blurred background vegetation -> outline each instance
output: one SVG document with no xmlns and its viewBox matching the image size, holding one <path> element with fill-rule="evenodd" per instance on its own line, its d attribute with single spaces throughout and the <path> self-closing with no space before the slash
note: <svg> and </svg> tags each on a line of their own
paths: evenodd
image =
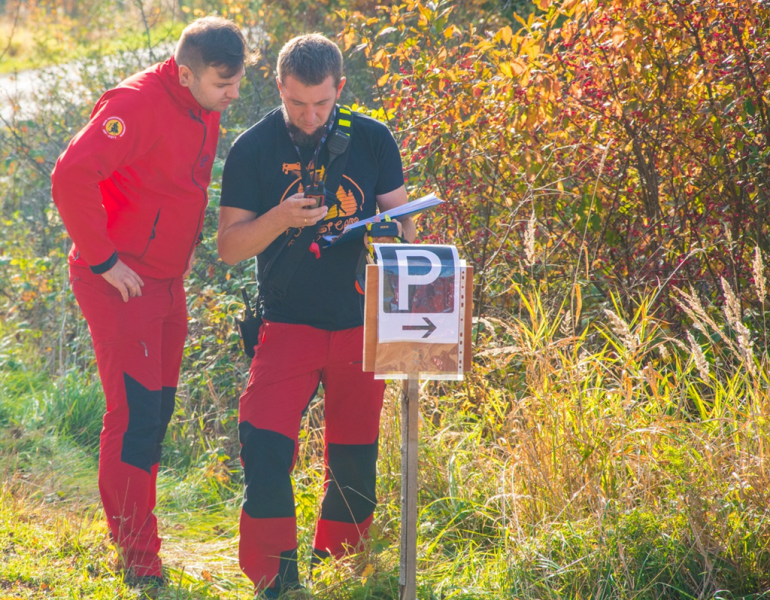
<svg viewBox="0 0 770 600">
<path fill-rule="evenodd" d="M 124 77 L 168 56 L 182 26 L 197 16 L 216 13 L 238 21 L 262 58 L 244 79 L 241 99 L 224 114 L 205 235 L 189 286 L 190 328 L 179 401 L 162 465 L 160 512 L 169 538 L 180 521 L 196 524 L 200 540 L 220 540 L 231 557 L 241 485 L 236 426 L 237 400 L 249 366 L 237 348 L 232 317 L 241 310 L 238 289 L 254 289 L 253 262 L 229 267 L 216 259 L 215 236 L 222 162 L 234 138 L 279 102 L 273 78 L 277 50 L 294 34 L 318 30 L 336 39 L 345 53 L 348 82 L 343 101 L 388 122 L 402 149 L 412 199 L 433 190 L 448 202 L 440 212 L 419 218 L 420 242 L 455 244 L 476 270 L 474 371 L 461 384 L 426 383 L 421 406 L 420 598 L 760 598 L 770 594 L 768 433 L 767 229 L 770 108 L 768 95 L 770 10 L 764 3 L 734 0 L 480 1 L 381 3 L 372 0 L 143 2 L 114 1 L 4 2 L 0 10 L 0 278 L 0 461 L 6 510 L 29 511 L 41 501 L 45 511 L 98 512 L 82 490 L 61 496 L 42 482 L 56 465 L 66 471 L 76 462 L 88 471 L 65 489 L 92 488 L 103 401 L 88 334 L 68 286 L 66 260 L 69 241 L 50 200 L 49 175 L 57 156 L 87 119 L 95 100 Z M 383 422 L 379 511 L 373 539 L 360 561 L 324 573 L 316 587 L 319 598 L 389 598 L 397 596 L 399 485 L 398 386 L 390 385 Z M 33 545 L 0 562 L 0 583 L 20 596 L 53 589 L 94 597 L 115 597 L 108 566 L 77 564 L 87 575 L 76 583 L 58 563 L 45 570 L 27 568 Z M 296 487 L 305 549 L 308 545 L 322 484 L 322 404 L 315 403 L 304 425 Z M 212 573 L 215 559 L 194 566 L 194 536 L 178 543 L 179 588 L 196 597 L 236 597 L 246 589 L 232 564 Z M 100 554 L 108 555 L 107 542 L 92 542 Z M 0 541 L 20 534 L 0 528 Z"/>
</svg>

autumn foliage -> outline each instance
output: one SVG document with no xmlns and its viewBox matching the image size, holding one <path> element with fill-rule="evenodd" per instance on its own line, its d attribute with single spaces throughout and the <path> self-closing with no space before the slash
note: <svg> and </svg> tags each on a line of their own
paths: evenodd
<svg viewBox="0 0 770 600">
<path fill-rule="evenodd" d="M 476 270 L 473 370 L 462 383 L 436 381 L 420 386 L 420 577 L 424 598 L 661 598 L 766 597 L 770 588 L 770 472 L 765 459 L 770 438 L 770 378 L 766 300 L 770 48 L 770 5 L 743 0 L 468 0 L 385 3 L 369 0 L 183 0 L 170 17 L 188 20 L 214 11 L 237 21 L 261 53 L 261 62 L 246 72 L 239 100 L 224 113 L 204 232 L 188 287 L 189 330 L 174 422 L 164 443 L 159 504 L 171 523 L 184 523 L 184 564 L 194 562 L 187 537 L 198 530 L 210 551 L 233 566 L 228 577 L 203 570 L 197 583 L 213 593 L 247 594 L 237 570 L 231 532 L 242 494 L 237 402 L 249 369 L 232 325 L 243 309 L 239 290 L 256 291 L 252 261 L 229 267 L 216 257 L 216 230 L 223 161 L 235 137 L 280 103 L 273 78 L 278 48 L 294 34 L 319 30 L 336 39 L 345 52 L 347 83 L 341 100 L 388 122 L 403 152 L 410 198 L 434 191 L 448 202 L 439 210 L 418 218 L 420 242 L 456 244 Z M 47 449 L 75 441 L 95 463 L 103 403 L 88 332 L 69 288 L 66 261 L 70 242 L 50 199 L 50 173 L 56 158 L 84 123 L 100 94 L 168 52 L 168 45 L 114 55 L 90 46 L 80 62 L 38 72 L 34 116 L 18 102 L 0 116 L 0 469 L 8 464 L 4 493 L 15 507 L 15 486 L 37 486 L 33 470 L 43 464 L 46 477 L 73 455 Z M 381 432 L 377 515 L 371 545 L 344 570 L 336 562 L 313 584 L 318 597 L 337 599 L 396 597 L 400 484 L 399 389 L 390 385 Z M 322 403 L 312 402 L 302 428 L 295 472 L 301 546 L 308 548 L 318 499 L 324 488 Z M 113 571 L 102 568 L 104 595 L 92 594 L 93 565 L 108 564 L 104 548 L 72 542 L 68 528 L 49 554 L 65 573 L 56 584 L 73 597 L 115 598 Z M 87 0 L 78 19 L 100 39 L 113 38 L 121 0 Z M 28 576 L 6 564 L 9 593 L 35 593 L 45 554 L 28 551 Z M 164 26 L 152 31 L 136 24 L 148 46 L 173 38 Z M 76 549 L 87 577 L 72 577 L 73 561 L 62 561 L 61 547 Z M 0 529 L 16 561 L 28 537 Z M 34 504 L 47 511 L 64 496 L 55 495 L 34 496 Z M 198 526 L 211 511 L 227 510 L 215 528 Z M 134 10 L 153 17 L 158 0 L 141 0 Z M 110 18 L 104 31 L 93 10 Z M 174 583 L 174 597 L 189 597 Z"/>
<path fill-rule="evenodd" d="M 627 301 L 654 290 L 670 300 L 672 287 L 692 286 L 709 301 L 719 300 L 721 277 L 739 291 L 748 305 L 759 306 L 758 298 L 747 289 L 755 246 L 767 253 L 768 165 L 768 96 L 770 11 L 760 3 L 726 0 L 687 2 L 678 0 L 566 1 L 560 4 L 541 0 L 537 12 L 514 28 L 470 20 L 456 6 L 409 3 L 380 9 L 378 19 L 342 12 L 348 26 L 342 38 L 349 49 L 364 51 L 375 73 L 379 112 L 399 132 L 412 182 L 449 200 L 448 209 L 421 239 L 426 242 L 458 242 L 483 278 L 477 298 L 491 310 L 509 307 L 511 283 L 527 279 L 561 282 L 568 290 L 578 282 L 595 301 L 606 302 L 614 291 Z"/>
</svg>

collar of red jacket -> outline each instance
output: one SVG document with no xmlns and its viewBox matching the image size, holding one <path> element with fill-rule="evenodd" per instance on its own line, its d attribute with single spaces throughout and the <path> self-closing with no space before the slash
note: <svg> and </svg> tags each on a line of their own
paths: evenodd
<svg viewBox="0 0 770 600">
<path fill-rule="evenodd" d="M 169 94 L 185 109 L 192 109 L 197 116 L 200 110 L 204 115 L 208 115 L 210 111 L 204 110 L 194 97 L 188 88 L 181 85 L 179 81 L 179 68 L 173 56 L 157 66 L 157 72 Z"/>
</svg>

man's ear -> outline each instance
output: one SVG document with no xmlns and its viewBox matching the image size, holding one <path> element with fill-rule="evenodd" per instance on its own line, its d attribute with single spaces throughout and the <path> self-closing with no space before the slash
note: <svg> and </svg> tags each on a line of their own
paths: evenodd
<svg viewBox="0 0 770 600">
<path fill-rule="evenodd" d="M 337 99 L 339 99 L 346 82 L 346 78 L 342 77 L 338 86 L 337 91 Z"/>
<path fill-rule="evenodd" d="M 190 87 L 195 78 L 195 75 L 189 67 L 185 65 L 179 65 L 179 83 L 184 87 Z"/>
<path fill-rule="evenodd" d="M 277 75 L 276 77 L 276 83 L 279 91 L 279 95 L 282 91 L 282 88 L 280 79 Z"/>
</svg>

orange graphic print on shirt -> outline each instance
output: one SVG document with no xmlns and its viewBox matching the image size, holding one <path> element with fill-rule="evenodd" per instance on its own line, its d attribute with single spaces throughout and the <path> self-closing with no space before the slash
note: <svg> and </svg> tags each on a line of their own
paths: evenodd
<svg viewBox="0 0 770 600">
<path fill-rule="evenodd" d="M 329 210 L 323 222 L 319 225 L 317 239 L 327 235 L 339 235 L 347 225 L 360 221 L 364 200 L 363 192 L 356 182 L 344 174 L 343 178 L 335 194 L 336 200 Z M 282 195 L 281 202 L 293 195 L 304 191 L 302 180 L 300 162 L 294 163 L 283 163 L 282 170 L 284 175 L 295 175 L 295 180 L 291 182 Z M 321 174 L 322 179 L 325 175 L 322 167 Z"/>
</svg>

